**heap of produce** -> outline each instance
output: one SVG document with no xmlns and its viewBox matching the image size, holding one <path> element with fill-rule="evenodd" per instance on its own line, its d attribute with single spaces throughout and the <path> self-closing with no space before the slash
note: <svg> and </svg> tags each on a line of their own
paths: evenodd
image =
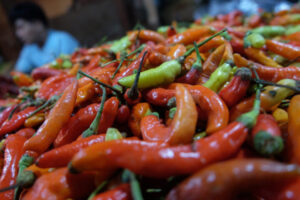
<svg viewBox="0 0 300 200">
<path fill-rule="evenodd" d="M 92 48 L 81 48 L 71 55 L 62 56 L 46 66 L 35 69 L 30 76 L 19 72 L 12 72 L 13 79 L 20 89 L 18 97 L 1 100 L 0 125 L 1 147 L 0 162 L 0 199 L 41 200 L 45 199 L 134 200 L 193 200 L 202 199 L 209 200 L 256 199 L 275 200 L 300 200 L 300 37 L 300 9 L 295 8 L 275 13 L 264 12 L 248 17 L 237 10 L 225 15 L 202 18 L 187 26 L 175 22 L 171 25 L 162 27 L 155 31 L 139 26 L 118 40 L 106 42 Z"/>
</svg>

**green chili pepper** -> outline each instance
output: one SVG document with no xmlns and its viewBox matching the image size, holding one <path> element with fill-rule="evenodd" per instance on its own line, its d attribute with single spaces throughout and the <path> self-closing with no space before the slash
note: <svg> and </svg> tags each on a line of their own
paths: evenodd
<svg viewBox="0 0 300 200">
<path fill-rule="evenodd" d="M 114 128 L 108 128 L 106 132 L 105 141 L 115 140 L 122 139 L 123 137 L 121 133 L 120 133 L 118 129 Z"/>
<path fill-rule="evenodd" d="M 216 92 L 221 88 L 224 83 L 226 83 L 230 77 L 231 69 L 232 71 L 231 65 L 226 62 L 217 68 L 211 75 L 208 81 L 202 85 L 210 89 Z"/>
<path fill-rule="evenodd" d="M 157 32 L 163 35 L 166 35 L 167 29 L 168 31 L 169 26 L 161 26 L 157 28 Z"/>
<path fill-rule="evenodd" d="M 69 60 L 64 60 L 62 64 L 62 68 L 67 69 L 72 67 L 72 62 Z"/>
<path fill-rule="evenodd" d="M 257 33 L 249 33 L 244 39 L 244 47 L 246 48 L 250 46 L 254 47 L 255 48 L 260 48 L 264 46 L 265 44 L 265 40 L 263 36 L 261 34 Z"/>
<path fill-rule="evenodd" d="M 285 27 L 281 26 L 261 26 L 263 27 L 259 27 L 252 30 L 253 33 L 257 33 L 262 35 L 263 36 L 268 38 L 280 35 L 283 35 L 285 32 L 286 31 Z"/>
<path fill-rule="evenodd" d="M 123 51 L 131 45 L 131 41 L 130 43 L 128 36 L 125 36 L 123 37 L 119 40 L 115 41 L 110 48 L 111 51 L 115 53 Z"/>
<path fill-rule="evenodd" d="M 300 25 L 297 25 L 293 26 L 287 27 L 285 34 L 285 35 L 289 35 L 295 33 L 296 32 L 300 32 Z"/>
<path fill-rule="evenodd" d="M 96 115 L 96 116 L 88 129 L 83 132 L 82 135 L 83 138 L 89 137 L 89 136 L 97 134 L 99 124 L 101 116 L 103 111 L 104 105 L 106 98 L 106 89 L 102 86 L 100 86 L 102 90 L 102 97 L 100 107 Z"/>
</svg>

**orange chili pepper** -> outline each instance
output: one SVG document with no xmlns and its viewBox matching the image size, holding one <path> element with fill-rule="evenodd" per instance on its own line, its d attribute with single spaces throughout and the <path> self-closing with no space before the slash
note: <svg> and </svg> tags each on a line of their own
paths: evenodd
<svg viewBox="0 0 300 200">
<path fill-rule="evenodd" d="M 33 83 L 33 79 L 27 75 L 21 72 L 15 71 L 13 71 L 10 73 L 13 78 L 13 80 L 17 86 L 18 85 L 20 87 L 24 86 L 28 86 L 32 84 Z"/>
<path fill-rule="evenodd" d="M 165 41 L 167 45 L 168 44 L 185 44 L 183 45 L 191 44 L 195 41 L 196 42 L 202 37 L 206 36 L 212 33 L 211 29 L 207 27 L 202 27 L 201 29 L 195 28 L 191 28 L 187 30 L 182 33 L 179 33 L 170 37 Z"/>
<path fill-rule="evenodd" d="M 26 119 L 24 123 L 24 126 L 28 128 L 34 127 L 41 124 L 45 119 L 45 114 L 43 113 L 38 113 Z"/>
<path fill-rule="evenodd" d="M 136 137 L 141 137 L 142 135 L 141 129 L 140 127 L 140 123 L 142 119 L 145 115 L 151 111 L 149 103 L 137 103 L 139 104 L 135 104 L 132 108 L 130 116 L 128 120 L 128 125 L 133 135 L 138 136 Z"/>
<path fill-rule="evenodd" d="M 295 60 L 295 59 L 300 57 L 300 47 L 295 46 L 290 44 L 286 44 L 281 42 L 279 42 L 275 40 L 266 40 L 266 45 L 268 49 L 269 50 L 288 59 L 291 60 Z"/>
<path fill-rule="evenodd" d="M 92 98 L 93 96 L 94 98 L 95 92 L 95 85 L 93 83 L 89 83 L 85 85 L 79 88 L 78 88 L 76 100 L 75 105 L 78 105 Z"/>
<path fill-rule="evenodd" d="M 180 44 L 177 44 L 171 47 L 169 53 L 168 51 L 167 56 L 172 57 L 170 58 L 175 59 L 183 55 L 184 55 L 184 54 L 186 51 L 186 49 L 184 45 Z"/>
<path fill-rule="evenodd" d="M 51 144 L 52 144 L 60 130 L 63 126 L 69 119 L 74 107 L 78 85 L 77 80 L 65 89 L 65 90 L 62 96 L 56 103 L 54 107 L 50 112 L 46 120 L 37 132 L 35 136 L 26 141 L 24 145 L 24 150 L 30 150 L 35 151 L 40 154 L 47 150 Z"/>
<path fill-rule="evenodd" d="M 250 48 L 245 48 L 244 50 L 246 54 L 249 58 L 262 64 L 271 67 L 283 67 L 277 63 L 273 60 L 264 54 L 264 52 L 259 49 L 248 47 Z"/>
<path fill-rule="evenodd" d="M 296 32 L 294 33 L 283 37 L 283 39 L 288 40 L 295 41 L 299 41 L 300 43 L 300 32 Z"/>
<path fill-rule="evenodd" d="M 219 65 L 221 61 L 225 51 L 226 47 L 225 45 L 222 45 L 217 48 L 217 49 L 212 52 L 206 60 L 203 65 L 203 74 L 204 74 L 209 77 L 211 74 L 211 73 L 215 71 L 215 70 Z"/>
<path fill-rule="evenodd" d="M 177 110 L 175 115 L 170 126 L 166 126 L 160 122 L 160 121 L 156 116 L 152 115 L 145 116 L 141 121 L 140 125 L 141 127 L 142 135 L 144 140 L 153 141 L 161 141 L 168 142 L 173 145 L 178 144 L 183 144 L 191 142 L 196 129 L 197 117 L 197 112 L 195 104 L 193 99 L 190 93 L 182 85 L 178 84 L 176 87 L 176 102 Z"/>
<path fill-rule="evenodd" d="M 132 31 L 128 33 L 129 37 L 130 40 L 133 41 L 138 37 L 138 39 L 142 40 L 144 42 L 151 41 L 156 43 L 160 43 L 164 41 L 165 40 L 164 36 L 154 31 L 150 30 L 143 30 L 145 29 L 138 31 Z"/>
<path fill-rule="evenodd" d="M 203 53 L 208 51 L 214 48 L 216 48 L 223 44 L 224 44 L 225 40 L 222 36 L 218 36 L 213 38 L 212 39 L 203 45 L 199 47 L 199 52 Z M 197 43 L 199 43 L 203 41 L 209 37 L 207 36 L 208 37 L 204 37 L 200 39 Z"/>
</svg>

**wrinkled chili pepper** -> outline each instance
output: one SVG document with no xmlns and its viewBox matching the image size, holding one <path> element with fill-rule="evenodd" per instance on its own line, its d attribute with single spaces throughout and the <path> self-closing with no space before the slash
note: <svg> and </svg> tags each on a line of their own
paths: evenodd
<svg viewBox="0 0 300 200">
<path fill-rule="evenodd" d="M 24 147 L 25 150 L 31 150 L 36 152 L 40 154 L 41 153 L 48 149 L 55 139 L 60 130 L 63 126 L 69 119 L 74 107 L 78 85 L 77 80 L 65 89 L 65 90 L 61 98 L 57 102 L 54 107 L 50 112 L 43 124 L 34 136 L 25 142 Z"/>
<path fill-rule="evenodd" d="M 260 114 L 257 119 L 257 123 L 256 124 L 253 128 L 251 134 L 251 135 L 253 142 L 254 149 L 260 154 L 267 157 L 270 156 L 275 155 L 279 153 L 283 150 L 284 143 L 282 138 L 280 129 L 272 115 L 264 114 Z"/>
<path fill-rule="evenodd" d="M 261 159 L 237 159 L 235 160 L 215 164 L 201 170 L 181 183 L 174 189 L 172 189 L 167 198 L 167 200 L 179 200 L 183 199 L 188 200 L 195 200 L 200 198 L 198 197 L 204 197 L 208 200 L 219 199 L 229 200 L 234 199 L 235 196 L 243 191 L 251 191 L 253 188 L 281 182 L 287 180 L 291 180 L 299 176 L 299 167 L 291 164 L 289 165 L 283 164 L 278 162 Z"/>
<path fill-rule="evenodd" d="M 177 85 L 176 90 L 176 100 L 177 110 L 173 120 L 170 126 L 166 126 L 160 122 L 156 116 L 152 115 L 145 116 L 140 123 L 143 139 L 147 141 L 161 141 L 168 142 L 173 145 L 178 144 L 183 144 L 191 142 L 193 136 L 195 132 L 197 119 L 197 112 L 195 104 L 193 99 L 190 93 L 182 85 Z"/>
<path fill-rule="evenodd" d="M 17 175 L 18 171 L 18 163 L 23 153 L 23 150 L 22 150 L 24 142 L 26 141 L 26 138 L 20 135 L 11 135 L 7 137 L 5 143 L 6 143 L 5 152 L 4 159 L 5 157 L 3 170 L 0 179 L 0 188 L 2 188 L 10 186 L 15 184 L 16 182 Z M 12 200 L 14 196 L 14 190 L 10 190 L 5 192 L 0 193 L 0 198 L 3 199 Z"/>
</svg>

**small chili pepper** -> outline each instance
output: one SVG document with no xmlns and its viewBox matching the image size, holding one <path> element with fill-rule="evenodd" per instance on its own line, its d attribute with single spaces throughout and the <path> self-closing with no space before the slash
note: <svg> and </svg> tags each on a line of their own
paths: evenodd
<svg viewBox="0 0 300 200">
<path fill-rule="evenodd" d="M 24 123 L 27 118 L 36 108 L 34 107 L 28 107 L 23 110 L 17 113 L 13 114 L 12 118 L 9 120 L 5 121 L 2 125 L 0 129 L 0 135 L 4 135 L 4 134 L 12 132 L 17 130 L 24 125 Z"/>
<path fill-rule="evenodd" d="M 245 97 L 248 87 L 249 89 L 250 84 L 250 80 L 252 75 L 251 71 L 247 68 L 239 68 L 234 75 L 234 76 L 228 84 L 223 87 L 219 93 L 219 95 L 224 101 L 228 107 L 231 107 L 238 103 L 241 99 Z"/>
<path fill-rule="evenodd" d="M 300 162 L 299 137 L 300 124 L 299 120 L 300 104 L 300 95 L 296 95 L 291 99 L 290 104 L 288 108 L 288 141 L 287 146 L 289 147 L 288 149 L 289 159 L 291 162 L 299 164 Z"/>
<path fill-rule="evenodd" d="M 267 38 L 270 38 L 275 36 L 282 35 L 285 33 L 286 29 L 282 26 L 263 26 L 253 29 L 252 30 L 253 33 L 257 33 L 262 35 L 263 36 Z"/>
<path fill-rule="evenodd" d="M 234 52 L 237 53 L 242 54 L 240 55 L 245 55 L 244 48 L 244 44 L 243 40 L 235 36 L 232 36 L 232 40 L 231 38 L 230 43 Z"/>
<path fill-rule="evenodd" d="M 165 42 L 167 43 L 165 44 L 185 44 L 183 45 L 191 44 L 195 41 L 197 41 L 202 37 L 209 35 L 211 32 L 210 28 L 206 27 L 204 27 L 200 29 L 196 28 L 192 28 L 188 29 L 182 33 L 179 33 L 173 36 L 168 38 Z"/>
<path fill-rule="evenodd" d="M 161 65 L 163 63 L 167 61 L 171 60 L 171 58 L 163 54 L 156 51 L 153 51 L 149 56 L 148 61 L 149 59 L 149 63 L 155 66 Z"/>
<path fill-rule="evenodd" d="M 223 37 L 222 36 L 219 36 L 215 37 L 209 41 L 205 44 L 200 47 L 199 48 L 199 52 L 203 53 L 207 52 L 212 49 L 215 48 L 216 48 L 222 45 L 225 41 Z M 209 37 L 203 37 L 205 38 L 201 38 L 198 42 L 198 43 L 208 38 Z"/>
<path fill-rule="evenodd" d="M 212 52 L 206 60 L 203 65 L 203 73 L 207 76 L 209 77 L 216 69 L 219 65 L 223 56 L 223 55 L 225 51 L 225 45 L 221 45 L 218 47 Z"/>
<path fill-rule="evenodd" d="M 141 137 L 142 135 L 141 129 L 140 127 L 140 123 L 143 117 L 151 111 L 149 103 L 145 103 L 145 102 L 143 103 L 138 103 L 133 106 L 131 111 L 130 116 L 128 120 L 128 125 L 133 135 L 138 136 L 136 137 Z"/>
<path fill-rule="evenodd" d="M 132 200 L 131 192 L 130 189 L 130 185 L 126 183 L 125 183 L 105 192 L 99 194 L 92 198 L 91 200 Z"/>
<path fill-rule="evenodd" d="M 184 45 L 180 44 L 177 44 L 175 45 L 171 47 L 170 46 L 170 50 L 167 54 L 167 56 L 172 57 L 170 58 L 175 59 L 181 56 L 183 56 L 186 51 L 186 49 Z"/>
<path fill-rule="evenodd" d="M 33 79 L 27 75 L 21 72 L 15 71 L 13 71 L 10 73 L 13 78 L 14 83 L 18 86 L 20 87 L 24 86 L 28 86 L 32 84 L 33 83 Z"/>
<path fill-rule="evenodd" d="M 38 125 L 40 125 L 45 119 L 45 114 L 43 113 L 40 113 L 36 114 L 26 119 L 24 123 L 24 126 L 28 128 L 35 127 Z"/>
<path fill-rule="evenodd" d="M 216 92 L 218 92 L 225 82 L 230 78 L 230 74 L 232 70 L 232 68 L 230 64 L 228 63 L 224 63 L 215 70 L 211 75 L 208 81 L 202 85 Z"/>
<path fill-rule="evenodd" d="M 121 52 L 126 49 L 131 45 L 131 43 L 128 36 L 125 36 L 121 38 L 122 39 L 117 40 L 111 45 L 110 50 L 115 53 L 120 52 Z"/>
<path fill-rule="evenodd" d="M 64 71 L 50 68 L 40 67 L 39 68 L 35 68 L 32 72 L 31 75 L 34 80 L 42 79 L 43 80 L 53 76 L 61 75 L 65 73 Z"/>
<path fill-rule="evenodd" d="M 35 129 L 31 128 L 25 128 L 21 129 L 15 133 L 15 135 L 19 135 L 26 138 L 27 139 L 31 138 L 34 134 L 35 133 Z"/>
<path fill-rule="evenodd" d="M 300 68 L 293 66 L 292 66 L 277 68 L 261 65 L 245 59 L 238 54 L 234 54 L 234 60 L 235 64 L 239 67 L 252 66 L 256 71 L 261 79 L 269 81 L 276 82 L 282 79 L 289 79 L 300 80 Z"/>
<path fill-rule="evenodd" d="M 93 83 L 88 83 L 88 84 L 83 86 L 83 87 L 78 88 L 77 97 L 76 96 L 76 101 L 75 105 L 78 105 L 84 102 L 85 102 L 93 97 L 94 97 L 95 93 L 96 93 L 95 88 L 96 90 L 95 86 L 96 87 Z"/>
<path fill-rule="evenodd" d="M 252 28 L 258 27 L 262 22 L 262 19 L 260 15 L 253 15 L 249 18 L 248 22 L 248 26 L 250 26 Z"/>
<path fill-rule="evenodd" d="M 18 171 L 18 163 L 23 153 L 22 149 L 23 145 L 26 140 L 26 138 L 20 135 L 11 135 L 6 138 L 5 144 L 6 143 L 4 159 L 4 165 L 2 173 L 0 179 L 0 188 L 2 188 L 10 186 L 15 184 L 16 182 L 17 175 Z M 14 196 L 14 190 L 4 192 L 0 193 L 0 198 L 3 199 L 12 200 Z"/>
<path fill-rule="evenodd" d="M 260 114 L 257 119 L 257 123 L 256 124 L 253 128 L 251 134 L 253 142 L 254 149 L 260 154 L 267 157 L 280 153 L 283 149 L 284 143 L 283 145 L 283 140 L 281 137 L 281 133 L 280 129 L 272 115 L 264 114 Z"/>
<path fill-rule="evenodd" d="M 142 119 L 140 124 L 143 138 L 144 140 L 153 141 L 161 141 L 168 142 L 173 145 L 176 144 L 184 144 L 192 141 L 192 138 L 195 132 L 196 128 L 197 116 L 197 112 L 195 104 L 193 99 L 190 93 L 181 85 L 177 85 L 176 90 L 176 100 L 177 110 L 173 120 L 170 126 L 166 126 L 160 122 L 158 118 L 154 115 L 150 115 L 146 116 Z"/>
<path fill-rule="evenodd" d="M 50 99 L 52 96 L 57 95 L 58 95 L 64 91 L 67 86 L 71 84 L 74 80 L 74 77 L 69 75 L 63 74 L 62 75 L 54 76 L 49 78 L 43 82 L 40 88 L 37 93 L 37 97 L 43 99 Z"/>
<path fill-rule="evenodd" d="M 173 188 L 166 199 L 168 200 L 179 200 L 183 199 L 188 200 L 195 200 L 200 198 L 198 197 L 204 197 L 209 200 L 216 199 L 222 199 L 227 200 L 234 199 L 234 196 L 244 191 L 251 191 L 251 189 L 276 183 L 281 183 L 282 181 L 291 180 L 299 176 L 299 167 L 291 164 L 289 165 L 263 159 L 236 159 L 233 160 L 215 164 L 201 170 L 181 183 L 174 190 Z"/>
<path fill-rule="evenodd" d="M 15 111 L 15 109 L 17 105 L 14 105 L 10 106 L 4 109 L 0 114 L 0 128 L 3 124 L 8 118 L 10 114 L 14 109 Z"/>
<path fill-rule="evenodd" d="M 99 135 L 94 135 L 87 138 L 84 138 L 65 145 L 53 149 L 44 153 L 40 156 L 38 158 L 36 161 L 36 165 L 39 167 L 44 168 L 57 168 L 67 166 L 68 163 L 71 159 L 78 151 L 95 143 L 102 142 L 103 142 L 105 138 L 105 134 L 101 134 Z"/>
<path fill-rule="evenodd" d="M 283 67 L 277 63 L 273 60 L 264 54 L 264 52 L 259 49 L 251 48 L 246 48 L 245 51 L 246 54 L 249 58 L 262 64 L 271 67 Z"/>
<path fill-rule="evenodd" d="M 175 28 L 174 29 L 174 25 L 173 27 L 172 25 L 168 27 L 167 32 L 167 37 L 172 37 L 170 36 L 176 35 L 177 32 Z"/>
<path fill-rule="evenodd" d="M 145 91 L 143 97 L 151 104 L 158 106 L 166 106 L 169 100 L 173 97 L 175 97 L 175 90 L 171 90 L 163 88 L 155 88 Z"/>
<path fill-rule="evenodd" d="M 290 60 L 292 60 L 296 59 L 300 57 L 300 47 L 297 47 L 293 45 L 287 44 L 280 42 L 279 42 L 275 40 L 267 40 L 266 43 L 266 45 L 268 49 L 269 50 L 286 58 Z"/>
<path fill-rule="evenodd" d="M 94 181 L 94 174 L 90 173 L 86 173 L 75 175 L 68 173 L 66 168 L 61 168 L 52 172 L 45 174 L 38 178 L 34 184 L 22 198 L 24 200 L 38 200 L 55 199 L 59 200 L 60 199 L 66 199 L 70 198 L 75 199 L 84 199 L 91 192 L 92 192 L 95 186 Z"/>
<path fill-rule="evenodd" d="M 57 102 L 54 107 L 50 112 L 46 120 L 37 132 L 35 136 L 26 141 L 24 145 L 24 150 L 31 150 L 37 152 L 38 154 L 42 153 L 49 148 L 50 145 L 52 144 L 60 130 L 63 126 L 69 119 L 74 107 L 78 85 L 77 81 L 76 81 L 66 88 L 61 98 Z"/>
<path fill-rule="evenodd" d="M 249 34 L 245 36 L 244 41 L 244 47 L 246 48 L 251 47 L 258 48 L 262 48 L 265 44 L 266 42 L 263 36 L 257 33 L 252 33 L 250 32 Z"/>
<path fill-rule="evenodd" d="M 122 124 L 126 123 L 129 119 L 130 115 L 130 110 L 128 106 L 126 105 L 121 105 L 118 110 L 117 115 L 115 120 L 117 124 Z"/>
<path fill-rule="evenodd" d="M 93 70 L 99 66 L 99 63 L 101 59 L 101 56 L 98 54 L 96 54 L 89 62 L 87 66 L 83 67 L 82 70 L 83 71 L 87 73 Z"/>
<path fill-rule="evenodd" d="M 288 122 L 288 115 L 287 111 L 281 108 L 276 108 L 278 109 L 274 110 L 272 114 L 277 123 L 278 123 L 279 127 L 281 127 L 287 124 Z"/>
<path fill-rule="evenodd" d="M 164 41 L 165 40 L 164 36 L 154 31 L 150 30 L 144 30 L 146 29 L 138 31 L 133 31 L 129 33 L 129 36 L 130 40 L 136 39 L 138 34 L 138 39 L 143 41 L 144 42 L 151 41 L 156 43 L 160 43 Z"/>
<path fill-rule="evenodd" d="M 300 31 L 296 31 L 298 32 L 295 32 L 291 34 L 286 35 L 282 38 L 286 40 L 296 41 L 300 41 L 300 36 L 299 38 L 300 34 Z"/>
</svg>

